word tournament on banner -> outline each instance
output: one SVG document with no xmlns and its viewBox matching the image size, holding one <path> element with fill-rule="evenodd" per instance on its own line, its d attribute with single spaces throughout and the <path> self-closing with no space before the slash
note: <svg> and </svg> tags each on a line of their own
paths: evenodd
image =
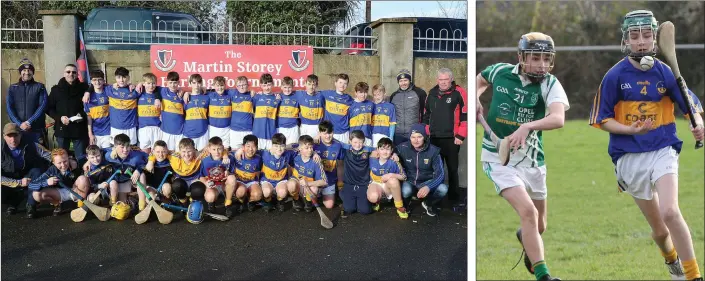
<svg viewBox="0 0 705 281">
<path fill-rule="evenodd" d="M 197 73 L 203 77 L 205 87 L 212 88 L 213 81 L 216 76 L 223 76 L 226 80 L 226 87 L 235 88 L 237 77 L 246 76 L 253 91 L 259 91 L 259 79 L 262 73 L 270 73 L 274 79 L 273 91 L 280 91 L 282 77 L 289 76 L 294 80 L 294 90 L 305 90 L 305 81 L 307 75 L 313 74 L 313 48 L 309 46 L 286 45 L 274 46 L 218 45 L 209 46 L 169 45 L 152 45 L 150 51 L 151 71 L 157 76 L 158 82 L 161 86 L 166 86 L 166 79 L 168 72 L 175 71 L 180 74 L 180 88 L 188 88 L 188 76 Z"/>
</svg>

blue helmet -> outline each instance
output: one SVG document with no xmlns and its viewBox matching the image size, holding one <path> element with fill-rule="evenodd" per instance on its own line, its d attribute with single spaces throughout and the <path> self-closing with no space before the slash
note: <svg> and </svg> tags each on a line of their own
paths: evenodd
<svg viewBox="0 0 705 281">
<path fill-rule="evenodd" d="M 188 208 L 186 216 L 187 221 L 193 224 L 199 224 L 204 221 L 203 220 L 203 203 L 200 201 L 195 201 L 191 202 Z"/>
</svg>

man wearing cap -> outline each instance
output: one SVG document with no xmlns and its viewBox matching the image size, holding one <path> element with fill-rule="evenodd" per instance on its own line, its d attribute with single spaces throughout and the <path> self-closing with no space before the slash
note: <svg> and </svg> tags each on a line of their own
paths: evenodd
<svg viewBox="0 0 705 281">
<path fill-rule="evenodd" d="M 402 195 L 408 210 L 409 208 L 409 199 L 414 195 L 422 201 L 422 206 L 425 210 L 427 215 L 432 216 L 436 215 L 436 206 L 448 191 L 448 186 L 443 183 L 444 179 L 444 169 L 439 148 L 431 144 L 424 124 L 418 123 L 410 126 L 409 140 L 396 147 L 396 151 L 402 165 L 407 176 L 407 180 L 402 185 Z"/>
<path fill-rule="evenodd" d="M 16 123 L 7 123 L 3 129 L 2 151 L 1 158 L 2 174 L 1 178 L 2 186 L 2 196 L 3 204 L 10 204 L 6 211 L 9 214 L 14 214 L 18 205 L 20 204 L 24 196 L 27 196 L 27 218 L 33 218 L 35 208 L 30 207 L 37 205 L 30 192 L 25 195 L 26 188 L 31 180 L 37 178 L 49 167 L 51 159 L 50 152 L 40 145 L 24 138 L 20 128 Z"/>
<path fill-rule="evenodd" d="M 429 126 L 429 130 L 430 140 L 432 144 L 440 148 L 442 157 L 448 168 L 449 190 L 448 195 L 448 199 L 452 201 L 456 201 L 460 199 L 459 177 L 458 172 L 460 147 L 467 136 L 467 104 L 466 99 L 467 95 L 464 89 L 455 83 L 452 71 L 447 68 L 440 68 L 437 73 L 437 85 L 430 90 L 425 104 L 425 108 L 423 118 L 423 123 Z M 461 201 L 460 205 L 464 204 L 465 199 Z"/>
<path fill-rule="evenodd" d="M 406 69 L 402 69 L 397 76 L 397 80 L 399 85 L 399 89 L 392 93 L 389 100 L 395 107 L 396 121 L 395 134 L 393 140 L 396 146 L 408 140 L 408 136 L 412 125 L 422 122 L 422 117 L 427 94 L 424 90 L 414 85 L 412 81 L 411 72 Z"/>
<path fill-rule="evenodd" d="M 46 135 L 45 117 L 44 116 L 48 98 L 46 89 L 44 84 L 35 81 L 34 78 L 35 69 L 31 61 L 25 58 L 19 64 L 18 70 L 20 75 L 18 83 L 13 84 L 9 87 L 6 101 L 7 113 L 12 123 L 18 125 L 21 131 L 29 141 L 44 143 Z"/>
</svg>

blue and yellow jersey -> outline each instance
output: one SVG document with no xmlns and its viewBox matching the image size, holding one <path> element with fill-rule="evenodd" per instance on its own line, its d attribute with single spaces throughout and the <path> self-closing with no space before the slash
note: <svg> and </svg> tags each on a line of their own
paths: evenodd
<svg viewBox="0 0 705 281">
<path fill-rule="evenodd" d="M 268 150 L 262 150 L 258 152 L 262 157 L 262 181 L 267 181 L 275 185 L 279 182 L 283 180 L 287 180 L 290 175 L 290 166 L 293 162 L 293 157 L 294 159 L 296 153 L 292 150 L 285 150 L 283 154 L 278 158 L 274 157 Z"/>
<path fill-rule="evenodd" d="M 277 111 L 280 100 L 277 100 L 275 94 L 269 93 L 271 94 L 258 94 L 254 96 L 252 100 L 255 106 L 255 113 L 252 131 L 257 138 L 264 139 L 270 139 L 276 132 L 276 121 Z"/>
<path fill-rule="evenodd" d="M 325 98 L 319 93 L 315 93 L 314 95 L 310 95 L 305 91 L 301 91 L 299 90 L 294 93 L 296 96 L 299 106 L 299 115 L 301 124 L 306 125 L 317 125 L 321 123 L 324 119 L 325 115 Z"/>
<path fill-rule="evenodd" d="M 234 172 L 235 160 L 232 155 L 228 154 L 228 156 L 230 161 L 228 165 L 223 165 L 223 159 L 218 160 L 214 160 L 210 154 L 202 160 L 200 171 L 200 177 L 209 177 L 209 170 L 214 167 L 218 166 L 222 166 L 227 172 L 231 174 Z"/>
<path fill-rule="evenodd" d="M 628 126 L 638 120 L 644 121 L 649 118 L 653 120 L 653 129 L 643 135 L 626 135 L 610 134 L 608 152 L 615 164 L 619 158 L 626 153 L 636 153 L 654 151 L 670 145 L 679 152 L 683 142 L 677 138 L 674 110 L 676 103 L 680 109 L 686 108 L 686 103 L 696 112 L 700 113 L 703 111 L 698 98 L 689 91 L 692 101 L 687 103 L 682 99 L 681 92 L 671 69 L 664 63 L 656 59 L 652 68 L 647 71 L 643 71 L 630 64 L 628 58 L 624 58 L 609 70 L 604 76 L 594 100 L 590 116 L 589 124 L 594 127 L 599 128 L 606 122 L 611 119 Z"/>
<path fill-rule="evenodd" d="M 254 109 L 253 104 L 253 100 L 249 92 L 244 93 L 240 93 L 236 90 L 226 90 L 231 98 L 231 103 L 232 113 L 231 117 L 230 126 L 231 130 L 238 131 L 252 131 L 253 127 Z"/>
<path fill-rule="evenodd" d="M 370 158 L 370 174 L 371 180 L 377 182 L 382 183 L 381 179 L 383 175 L 388 174 L 397 174 L 405 176 L 403 169 L 400 163 L 392 160 L 393 159 L 387 159 L 382 165 L 379 158 Z"/>
<path fill-rule="evenodd" d="M 334 134 L 342 134 L 348 132 L 350 128 L 349 121 L 349 109 L 353 102 L 353 98 L 347 94 L 339 94 L 334 90 L 327 90 L 319 92 L 325 99 L 325 115 L 324 119 L 332 122 L 334 129 Z"/>
<path fill-rule="evenodd" d="M 256 154 L 250 159 L 246 159 L 244 156 L 242 160 L 236 160 L 234 169 L 236 177 L 238 181 L 245 183 L 255 182 L 260 180 L 260 175 L 262 167 L 262 157 Z"/>
<path fill-rule="evenodd" d="M 105 85 L 104 90 L 109 100 L 109 105 L 110 123 L 111 127 L 122 130 L 126 130 L 134 128 L 137 128 L 137 105 L 138 95 L 134 90 L 130 92 L 129 87 L 122 87 L 115 90 L 109 85 Z"/>
<path fill-rule="evenodd" d="M 230 91 L 226 91 L 221 95 L 214 91 L 209 92 L 208 96 L 210 100 L 208 110 L 208 119 L 209 125 L 214 127 L 221 128 L 228 128 L 230 125 L 232 114 L 232 109 Z"/>
<path fill-rule="evenodd" d="M 172 92 L 166 87 L 157 87 L 162 97 L 162 109 L 161 114 L 162 118 L 161 127 L 161 131 L 172 135 L 180 135 L 183 133 L 184 117 L 185 119 L 184 103 L 183 99 L 176 93 Z"/>
<path fill-rule="evenodd" d="M 295 93 L 292 93 L 289 95 L 280 94 L 281 98 L 279 105 L 277 116 L 277 128 L 292 128 L 298 126 L 299 108 L 299 104 Z"/>
<path fill-rule="evenodd" d="M 381 134 L 391 138 L 390 133 L 390 128 L 392 125 L 396 125 L 396 121 L 395 106 L 387 101 L 383 101 L 375 105 L 373 116 L 373 125 L 372 134 Z"/>
<path fill-rule="evenodd" d="M 178 152 L 168 155 L 166 161 L 168 161 L 174 174 L 179 178 L 181 178 L 188 182 L 189 181 L 196 180 L 200 178 L 201 174 L 201 167 L 203 159 L 208 155 L 205 150 L 201 155 L 197 155 L 192 161 L 188 163 L 182 158 Z M 156 163 L 156 158 L 154 155 L 150 155 L 147 161 L 152 161 Z M 157 166 L 155 163 L 155 167 Z"/>
<path fill-rule="evenodd" d="M 349 124 L 350 126 L 350 131 L 360 130 L 364 133 L 365 137 L 371 139 L 372 137 L 372 132 L 373 122 L 372 118 L 375 106 L 375 104 L 369 100 L 365 100 L 361 102 L 354 101 L 350 108 L 349 112 L 350 120 Z"/>
<path fill-rule="evenodd" d="M 337 166 L 340 160 L 342 160 L 344 155 L 344 151 L 342 144 L 337 140 L 333 139 L 332 143 L 329 145 L 327 145 L 322 142 L 314 144 L 314 150 L 321 158 L 321 165 L 324 169 L 327 180 L 328 185 L 334 185 L 338 182 L 337 173 Z"/>
<path fill-rule="evenodd" d="M 84 105 L 84 110 L 89 117 L 93 119 L 92 126 L 92 131 L 95 136 L 105 136 L 110 135 L 110 118 L 109 113 L 110 113 L 108 96 L 104 93 L 100 93 L 92 92 L 90 95 L 90 99 L 88 103 Z"/>
<path fill-rule="evenodd" d="M 144 92 L 139 96 L 138 103 L 138 124 L 139 128 L 150 126 L 155 126 L 159 127 L 161 124 L 160 118 L 161 110 L 156 108 L 155 103 L 156 99 L 154 93 L 148 93 Z"/>
<path fill-rule="evenodd" d="M 185 107 L 186 114 L 184 123 L 183 136 L 191 138 L 198 138 L 206 134 L 208 130 L 208 111 L 210 99 L 208 95 L 192 95 Z"/>
<path fill-rule="evenodd" d="M 303 179 L 308 182 L 320 180 L 327 180 L 326 175 L 324 171 L 322 165 L 318 164 L 311 158 L 305 163 L 299 154 L 293 160 L 292 178 L 297 179 Z"/>
</svg>

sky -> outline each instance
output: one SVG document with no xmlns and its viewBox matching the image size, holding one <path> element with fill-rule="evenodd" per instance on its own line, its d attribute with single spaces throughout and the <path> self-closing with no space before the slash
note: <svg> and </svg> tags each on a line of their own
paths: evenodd
<svg viewBox="0 0 705 281">
<path fill-rule="evenodd" d="M 382 18 L 397 17 L 439 17 L 462 18 L 467 18 L 467 2 L 463 1 L 372 1 L 371 16 L 372 21 Z M 356 13 L 357 23 L 364 22 L 365 14 L 365 2 L 360 0 L 359 9 Z"/>
</svg>

